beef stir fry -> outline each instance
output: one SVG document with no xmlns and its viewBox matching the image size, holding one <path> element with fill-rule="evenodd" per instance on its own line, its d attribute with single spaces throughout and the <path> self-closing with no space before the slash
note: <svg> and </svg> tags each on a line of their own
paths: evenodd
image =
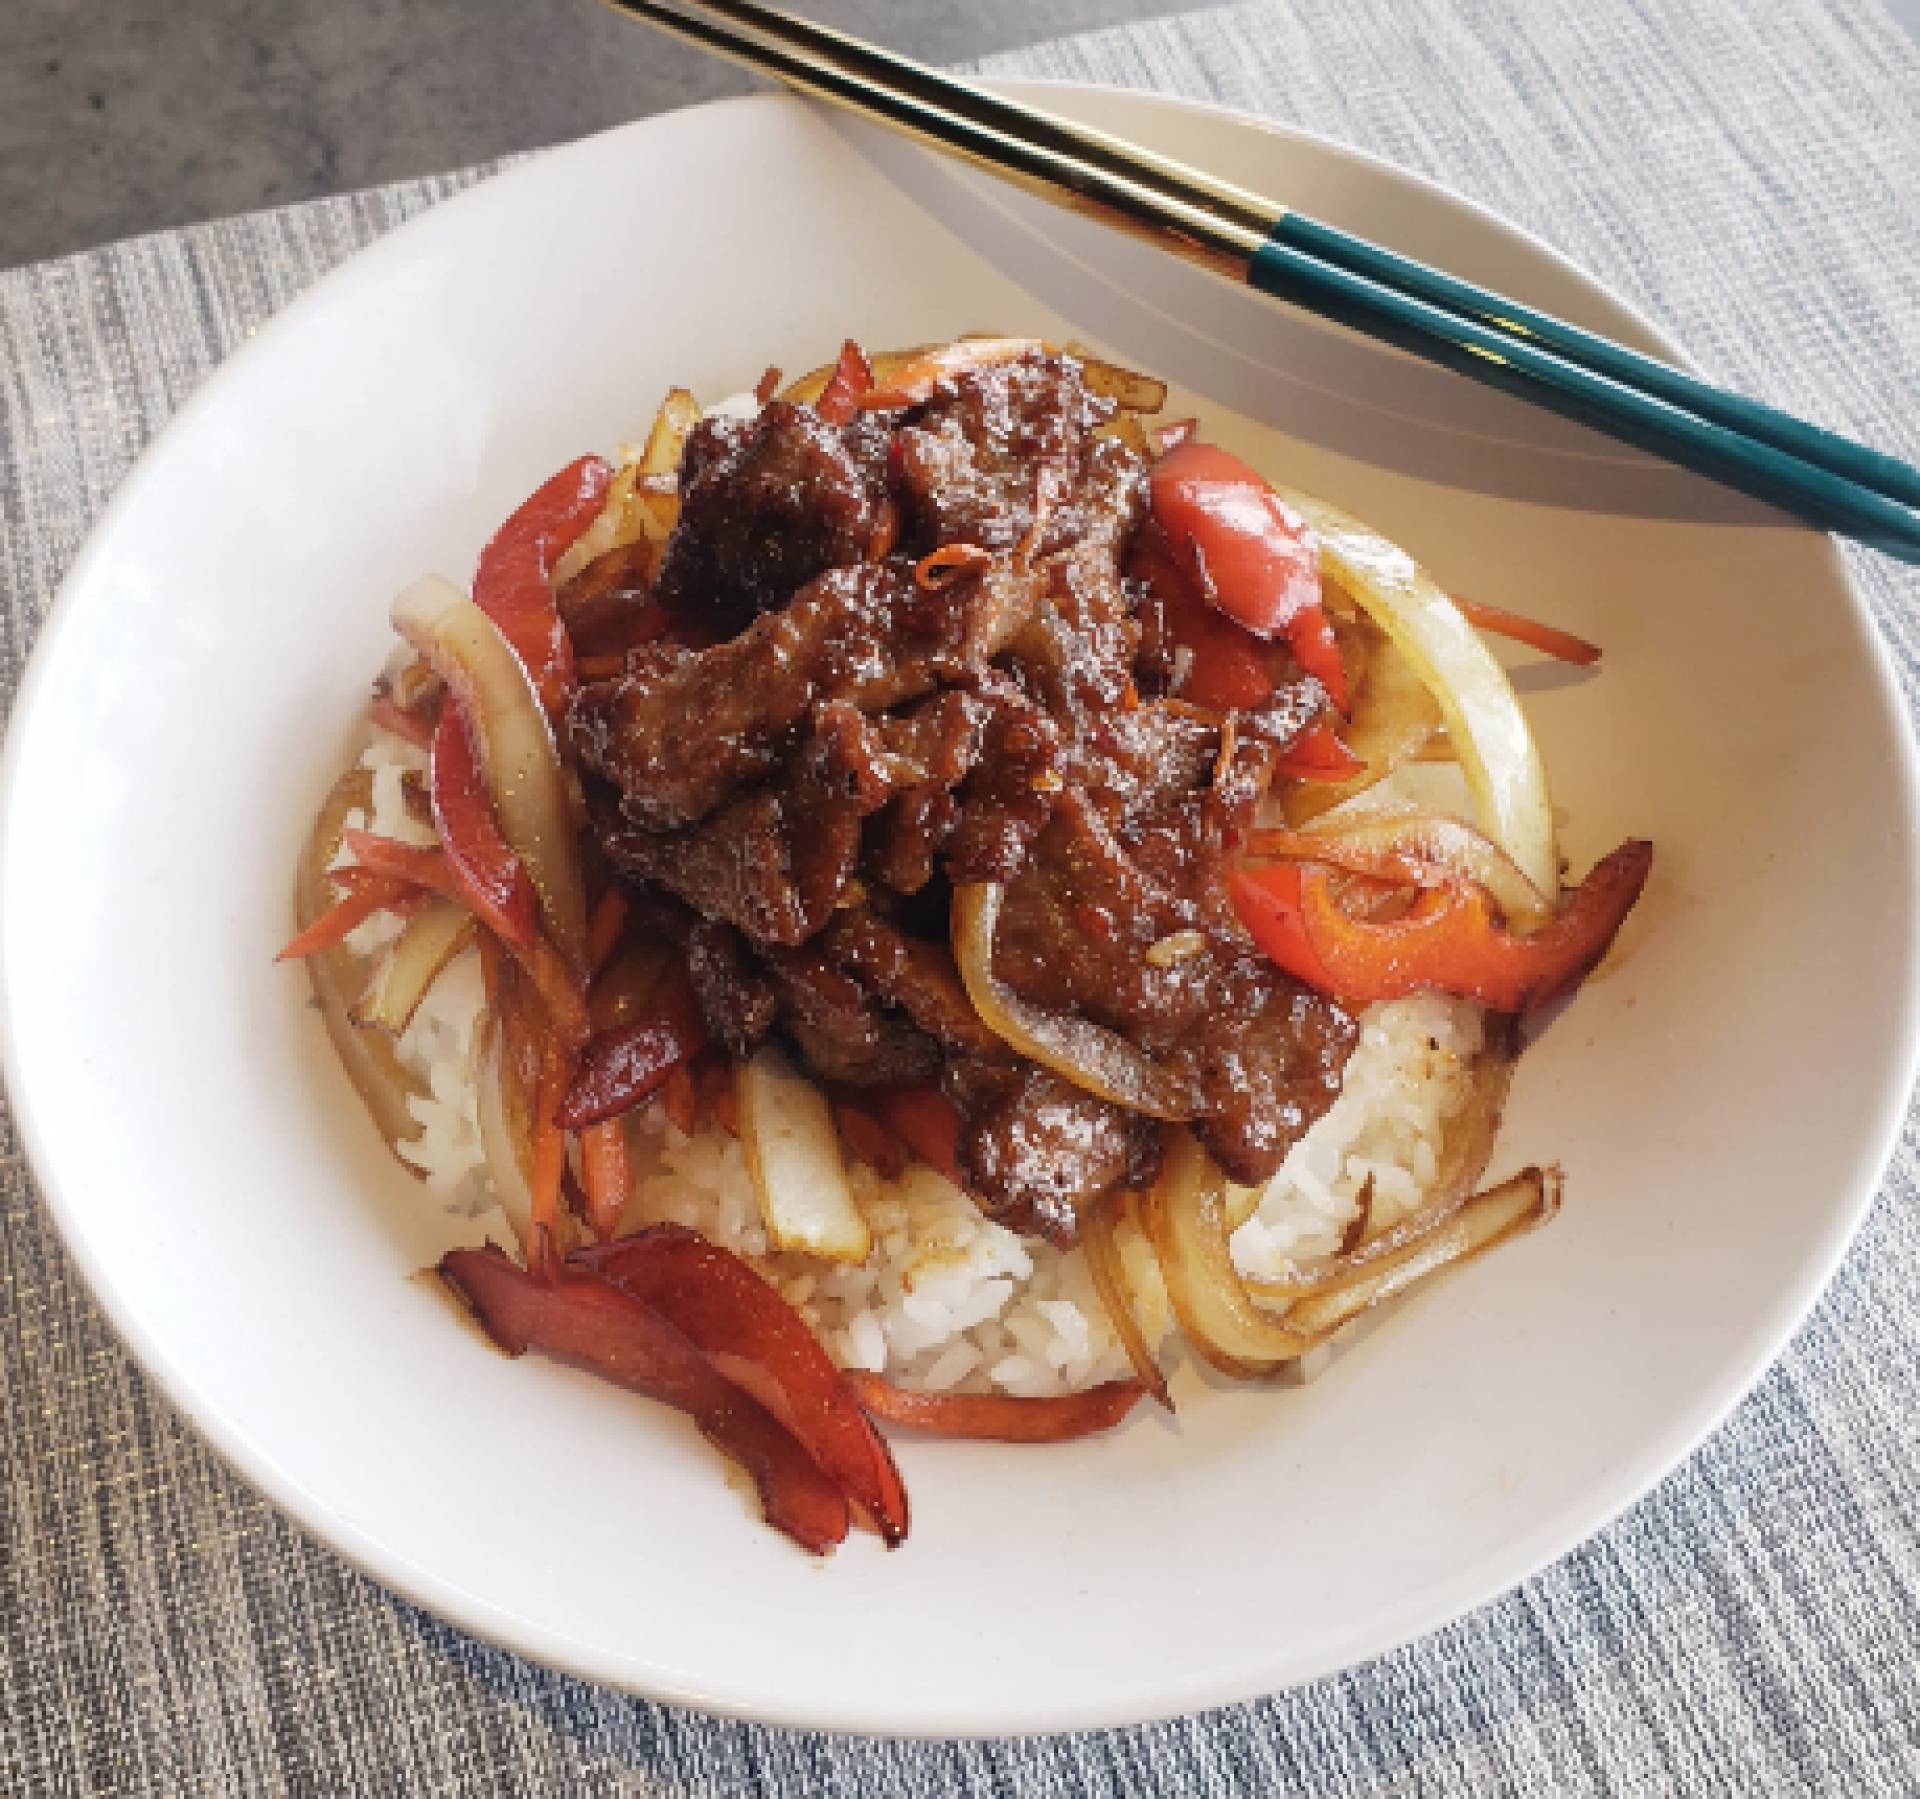
<svg viewBox="0 0 1920 1799">
<path fill-rule="evenodd" d="M 600 847 L 628 880 L 681 901 L 700 1004 L 712 1034 L 738 1056 L 779 1032 L 820 1080 L 856 1088 L 937 1082 L 961 1115 L 957 1165 L 967 1190 L 1005 1223 L 1071 1242 L 1083 1211 L 1115 1186 L 1149 1181 L 1159 1153 L 1154 1117 L 1081 1088 L 994 1038 L 971 1008 L 948 950 L 954 892 L 991 883 L 1002 890 L 992 972 L 1017 997 L 1116 1031 L 1147 1060 L 1222 1167 L 1239 1183 L 1262 1182 L 1334 1095 L 1355 1031 L 1348 1012 L 1263 958 L 1233 914 L 1225 878 L 1290 747 L 1329 713 L 1319 681 L 1285 667 L 1261 709 L 1226 720 L 1178 699 L 1161 598 L 1128 559 L 1146 520 L 1147 460 L 1108 429 L 1117 413 L 1072 358 L 1040 350 L 942 382 L 926 400 L 827 423 L 810 407 L 774 401 L 750 419 L 709 418 L 690 435 L 681 468 L 682 513 L 662 557 L 656 594 L 694 641 L 653 644 L 578 693 L 569 719 Z"/>
<path fill-rule="evenodd" d="M 1552 1215 L 1559 1176 L 1537 1167 L 1480 1193 L 1523 1013 L 1569 994 L 1604 956 L 1647 879 L 1650 847 L 1628 842 L 1566 893 L 1543 771 L 1519 703 L 1475 627 L 1578 662 L 1599 652 L 1561 631 L 1447 596 L 1402 551 L 1326 503 L 1281 489 L 1184 422 L 1159 422 L 1161 383 L 1033 340 L 982 339 L 870 360 L 850 342 L 831 368 L 708 415 L 679 389 L 620 468 L 585 456 L 540 487 L 485 547 L 469 594 L 427 577 L 393 603 L 408 648 L 376 685 L 370 748 L 335 784 L 301 858 L 296 938 L 336 1048 L 390 1146 L 430 1181 L 476 1165 L 519 1250 L 453 1250 L 439 1272 L 504 1351 L 539 1349 L 683 1411 L 755 1480 L 768 1521 L 815 1553 L 863 1518 L 892 1546 L 907 1534 L 906 1489 L 875 1422 L 1025 1443 L 1109 1429 L 1146 1393 L 1171 1405 L 1161 1360 L 1173 1329 L 1206 1362 L 1243 1377 L 1297 1365 L 1364 1311 Z M 1097 1311 L 1105 1344 L 1033 1392 L 962 1376 L 974 1358 L 904 1366 L 868 1300 L 920 1303 L 900 1193 L 917 1162 L 971 1230 L 1010 1246 L 1083 1340 Z M 1234 1247 L 1284 1162 L 1333 1106 L 1394 1002 L 1442 997 L 1468 1015 L 1452 1086 L 1426 1079 L 1389 1204 L 1352 1173 L 1348 1217 L 1306 1255 L 1250 1271 Z M 645 1204 L 634 1123 L 657 1115 L 684 1145 L 739 1143 L 759 1222 L 739 1227 L 722 1193 L 695 1228 Z M 1419 757 L 1453 763 L 1472 819 L 1379 796 Z M 432 1023 L 443 974 L 470 971 L 464 1023 Z"/>
</svg>

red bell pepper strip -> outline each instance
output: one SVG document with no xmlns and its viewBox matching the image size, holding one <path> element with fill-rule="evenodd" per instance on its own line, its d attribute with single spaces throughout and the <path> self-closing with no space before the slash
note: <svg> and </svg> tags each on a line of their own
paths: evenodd
<svg viewBox="0 0 1920 1799">
<path fill-rule="evenodd" d="M 519 656 L 550 715 L 558 714 L 572 682 L 572 647 L 560 617 L 551 578 L 553 565 L 601 513 L 614 471 L 598 456 L 585 456 L 555 474 L 516 510 L 482 552 L 474 578 L 472 599 L 498 627 Z"/>
<path fill-rule="evenodd" d="M 941 1090 L 935 1086 L 875 1088 L 866 1093 L 867 1102 L 884 1123 L 922 1162 L 945 1176 L 956 1185 L 964 1186 L 957 1153 L 961 1122 L 957 1109 Z"/>
<path fill-rule="evenodd" d="M 1500 927 L 1485 892 L 1464 882 L 1424 890 L 1402 917 L 1379 921 L 1356 919 L 1338 905 L 1326 870 L 1307 863 L 1236 872 L 1228 884 L 1237 913 L 1264 952 L 1296 977 L 1348 1003 L 1367 1004 L 1435 989 L 1479 1001 L 1497 1011 L 1519 1013 L 1571 992 L 1606 952 L 1643 888 L 1651 865 L 1652 845 L 1631 839 L 1595 866 L 1555 919 L 1530 936 L 1517 936 Z"/>
<path fill-rule="evenodd" d="M 689 1338 L 628 1292 L 578 1267 L 561 1266 L 550 1282 L 537 1279 L 492 1247 L 450 1251 L 439 1264 L 439 1273 L 461 1295 L 499 1348 L 516 1357 L 532 1347 L 688 1414 L 716 1446 L 748 1470 L 757 1484 L 767 1521 L 812 1553 L 825 1553 L 844 1539 L 849 1521 L 847 1498 L 785 1427 L 760 1403 L 719 1373 Z"/>
<path fill-rule="evenodd" d="M 500 831 L 465 721 L 457 704 L 446 704 L 433 736 L 429 767 L 429 787 L 433 820 L 443 850 L 474 913 L 516 953 L 524 953 L 538 934 L 538 901 L 531 877 Z"/>
<path fill-rule="evenodd" d="M 1499 607 L 1455 595 L 1451 597 L 1455 606 L 1470 623 L 1478 629 L 1522 643 L 1556 659 L 1580 666 L 1587 666 L 1598 662 L 1603 654 L 1600 647 L 1571 633 Z"/>
<path fill-rule="evenodd" d="M 1350 751 L 1328 724 L 1321 722 L 1313 725 L 1290 743 L 1275 764 L 1274 773 L 1281 778 L 1321 782 L 1341 782 L 1361 773 L 1367 765 Z"/>
<path fill-rule="evenodd" d="M 858 399 L 859 410 L 893 409 L 924 403 L 944 381 L 1014 360 L 1046 347 L 1039 339 L 988 338 L 964 340 L 930 349 L 897 366 L 887 380 L 869 389 Z"/>
<path fill-rule="evenodd" d="M 947 1436 L 1026 1444 L 1067 1441 L 1110 1428 L 1122 1421 L 1147 1390 L 1137 1379 L 1111 1381 L 1078 1393 L 1055 1397 L 1024 1397 L 1002 1394 L 923 1393 L 908 1391 L 865 1371 L 849 1371 L 847 1378 L 857 1399 L 871 1414 L 891 1424 Z"/>
<path fill-rule="evenodd" d="M 812 1331 L 775 1288 L 742 1260 L 683 1227 L 667 1224 L 612 1244 L 577 1252 L 575 1260 L 655 1309 L 706 1354 L 738 1358 L 763 1372 L 783 1400 L 775 1410 L 817 1462 L 869 1516 L 890 1547 L 906 1539 L 909 1521 L 906 1492 L 894 1459 Z"/>
<path fill-rule="evenodd" d="M 612 1119 L 654 1094 L 706 1041 L 705 1023 L 683 969 L 668 969 L 638 1017 L 594 1034 L 585 1044 L 556 1118 L 563 1127 L 574 1129 Z"/>
<path fill-rule="evenodd" d="M 1266 647 L 1253 633 L 1207 604 L 1174 560 L 1159 533 L 1149 532 L 1138 536 L 1128 558 L 1126 574 L 1145 585 L 1160 600 L 1165 629 L 1170 640 L 1189 654 L 1176 692 L 1179 699 L 1213 711 L 1251 710 L 1265 703 L 1275 687 L 1268 670 Z"/>
<path fill-rule="evenodd" d="M 843 345 L 835 367 L 815 405 L 816 414 L 827 424 L 842 425 L 851 420 L 857 411 L 860 400 L 873 386 L 874 378 L 870 363 L 858 344 L 849 338 Z"/>
<path fill-rule="evenodd" d="M 340 899 L 283 946 L 275 960 L 298 960 L 335 946 L 375 912 L 400 908 L 421 891 L 415 884 L 399 876 L 375 873 L 349 866 L 330 877 L 347 889 Z M 358 875 L 365 878 L 349 881 L 346 877 Z"/>
<path fill-rule="evenodd" d="M 1304 523 L 1251 467 L 1220 447 L 1189 440 L 1172 449 L 1152 467 L 1149 490 L 1152 515 L 1168 540 L 1176 563 L 1212 605 L 1260 637 L 1285 636 L 1300 667 L 1321 682 L 1334 706 L 1344 714 L 1349 706 L 1347 683 L 1338 648 L 1322 604 L 1317 541 Z"/>
<path fill-rule="evenodd" d="M 1254 710 L 1271 698 L 1275 686 L 1267 670 L 1264 646 L 1250 632 L 1203 605 L 1167 606 L 1165 613 L 1169 637 L 1191 655 L 1176 694 L 1182 701 L 1214 711 Z"/>
</svg>

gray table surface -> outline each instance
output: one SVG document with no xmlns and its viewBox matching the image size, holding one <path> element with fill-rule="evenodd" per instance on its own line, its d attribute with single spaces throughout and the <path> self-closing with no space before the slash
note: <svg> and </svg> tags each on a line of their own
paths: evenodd
<svg viewBox="0 0 1920 1799">
<path fill-rule="evenodd" d="M 198 0 L 174 7 L 126 5 L 120 0 L 7 0 L 0 7 L 0 268 L 46 258 L 143 232 L 455 168 L 554 143 L 753 85 L 748 76 L 583 0 Z M 790 0 L 795 11 L 932 61 L 962 61 L 1088 29 L 1198 9 L 1205 0 Z"/>
<path fill-rule="evenodd" d="M 582 0 L 197 0 L 175 7 L 126 5 L 123 0 L 8 0 L 0 8 L 0 268 L 35 261 L 139 233 L 454 168 L 553 143 L 751 85 L 747 77 Z M 796 11 L 932 61 L 963 61 L 1101 26 L 1200 10 L 1207 0 L 790 0 Z M 1920 37 L 1920 0 L 1885 0 L 1889 11 Z"/>
</svg>

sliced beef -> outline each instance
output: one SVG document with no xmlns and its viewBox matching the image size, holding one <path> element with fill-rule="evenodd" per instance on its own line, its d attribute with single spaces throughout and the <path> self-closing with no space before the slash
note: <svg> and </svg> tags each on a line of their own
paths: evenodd
<svg viewBox="0 0 1920 1799">
<path fill-rule="evenodd" d="M 769 950 L 763 953 L 780 999 L 780 1024 L 817 1077 L 848 1086 L 919 1085 L 937 1079 L 943 1064 L 939 1045 L 907 1018 L 891 1010 L 813 948 L 801 950 Z"/>
<path fill-rule="evenodd" d="M 571 722 L 573 741 L 584 765 L 617 788 L 622 812 L 632 823 L 656 830 L 693 823 L 738 789 L 781 766 L 816 703 L 841 698 L 862 712 L 877 713 L 977 677 L 1029 615 L 1037 599 L 1034 578 L 1006 563 L 929 595 L 917 588 L 903 563 L 837 570 L 816 580 L 781 611 L 765 614 L 739 636 L 703 651 L 659 651 L 633 660 L 621 679 L 584 686 L 576 697 Z"/>
<path fill-rule="evenodd" d="M 1131 596 L 1120 576 L 1116 548 L 1135 527 L 1144 505 L 1144 472 L 1137 457 L 1117 440 L 1102 439 L 1090 446 L 1086 481 L 1073 504 L 1079 532 L 1066 547 L 1037 559 L 1034 570 L 1043 580 L 1042 597 L 1026 627 L 1012 643 L 1009 666 L 1050 712 L 1078 720 L 1118 706 L 1127 692 L 1141 633 Z"/>
<path fill-rule="evenodd" d="M 992 1056 L 1001 1046 L 971 1006 L 946 945 L 912 937 L 868 907 L 854 907 L 837 914 L 821 941 L 825 953 L 838 967 L 911 1018 L 916 1025 L 945 1048 L 972 1056 Z"/>
<path fill-rule="evenodd" d="M 1039 517 L 1042 529 L 1029 549 L 1036 556 L 1078 540 L 1089 528 L 1077 509 L 1098 427 L 1112 417 L 1112 404 L 1087 390 L 1079 365 L 1069 359 L 1037 354 L 971 375 L 946 386 L 899 431 L 895 449 L 910 544 L 921 553 L 957 541 L 1009 552 L 1027 540 Z"/>
<path fill-rule="evenodd" d="M 1272 1176 L 1289 1147 L 1335 1095 L 1356 1028 L 1345 1012 L 1276 969 L 1246 941 L 1219 898 L 1219 868 L 1205 847 L 1230 821 L 1208 820 L 1209 796 L 1187 796 L 1183 831 L 1164 816 L 1142 828 L 1136 855 L 1083 793 L 1068 791 L 1007 894 L 995 942 L 995 973 L 1016 992 L 1043 1008 L 1078 1012 L 1121 1033 L 1161 1064 L 1188 1072 L 1201 1098 L 1195 1128 L 1232 1178 L 1252 1184 Z M 1263 753 L 1251 744 L 1242 752 L 1251 761 Z"/>
<path fill-rule="evenodd" d="M 774 779 L 734 796 L 702 822 L 677 831 L 655 831 L 624 825 L 602 832 L 602 849 L 624 875 L 671 891 L 702 915 L 730 923 L 756 943 L 800 945 L 824 927 L 850 881 L 860 852 L 862 821 L 883 806 L 891 791 L 877 733 L 865 718 L 845 702 L 831 702 L 816 708 L 805 740 Z"/>
<path fill-rule="evenodd" d="M 960 806 L 955 792 L 980 759 L 993 707 L 979 695 L 952 689 L 886 720 L 880 730 L 895 767 L 896 791 L 886 808 L 867 830 L 866 869 L 874 881 L 898 894 L 921 892 L 935 875 L 936 859 L 960 819 Z"/>
<path fill-rule="evenodd" d="M 714 1038 L 737 1059 L 746 1057 L 772 1031 L 779 1012 L 779 993 L 736 929 L 720 920 L 702 917 L 689 930 L 685 947 L 689 976 L 707 1028 Z"/>
<path fill-rule="evenodd" d="M 699 917 L 684 933 L 689 968 L 709 1029 L 736 1056 L 778 1031 L 820 1079 L 853 1085 L 940 1083 L 961 1112 L 960 1172 L 982 1206 L 1012 1226 L 1071 1242 L 1087 1206 L 1117 1185 L 1151 1178 L 1160 1127 L 1011 1052 L 968 1003 L 946 943 L 952 887 L 986 880 L 1004 885 L 995 973 L 1032 1004 L 1098 1021 L 1186 1080 L 1200 1102 L 1194 1128 L 1234 1179 L 1263 1180 L 1334 1095 L 1356 1028 L 1344 1011 L 1294 982 L 1257 953 L 1232 914 L 1223 877 L 1289 743 L 1324 713 L 1325 695 L 1310 679 L 1284 680 L 1264 708 L 1227 722 L 1172 698 L 1180 654 L 1142 564 L 1145 464 L 1101 427 L 1112 414 L 1069 358 L 1039 354 L 943 383 L 927 403 L 829 427 L 808 408 L 770 404 L 751 420 L 709 420 L 692 434 L 681 469 L 682 510 L 654 591 L 676 617 L 669 641 L 626 648 L 623 677 L 581 689 L 569 725 L 604 853 L 647 893 L 676 896 Z M 654 602 L 639 559 L 594 565 L 562 602 L 611 631 Z M 915 578 L 919 557 L 958 542 L 986 554 L 946 561 L 942 580 Z"/>
<path fill-rule="evenodd" d="M 1011 1228 L 1069 1245 L 1077 1239 L 1082 1214 L 1091 1203 L 1119 1184 L 1137 1185 L 1150 1178 L 1158 1154 L 1154 1122 L 1087 1093 L 1037 1065 L 1010 1057 L 961 1057 L 949 1062 L 946 1088 L 963 1118 L 957 1153 L 966 1185 L 992 1217 Z"/>
<path fill-rule="evenodd" d="M 751 420 L 709 419 L 694 429 L 682 458 L 680 515 L 660 569 L 658 595 L 667 608 L 734 631 L 761 612 L 784 606 L 795 591 L 826 571 L 864 561 L 876 534 L 886 493 L 887 435 L 871 420 L 843 428 L 828 425 L 810 408 L 772 401 Z"/>
<path fill-rule="evenodd" d="M 982 691 L 992 704 L 981 757 L 962 790 L 960 815 L 946 843 L 945 870 L 954 884 L 1008 880 L 1024 862 L 1030 848 L 1051 817 L 1055 796 L 1064 789 L 1069 743 L 1052 717 L 1018 686 L 1003 677 L 983 683 Z"/>
</svg>

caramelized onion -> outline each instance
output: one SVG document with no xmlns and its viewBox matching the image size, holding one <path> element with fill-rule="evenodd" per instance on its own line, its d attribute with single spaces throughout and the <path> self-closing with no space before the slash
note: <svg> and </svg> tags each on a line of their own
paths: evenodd
<svg viewBox="0 0 1920 1799">
<path fill-rule="evenodd" d="M 1451 1216 L 1386 1257 L 1348 1275 L 1335 1286 L 1291 1306 L 1285 1316 L 1297 1329 L 1324 1338 L 1365 1312 L 1402 1294 L 1445 1268 L 1458 1265 L 1522 1231 L 1549 1220 L 1558 1210 L 1563 1182 L 1558 1168 L 1530 1167 L 1500 1185 L 1467 1199 Z"/>
<path fill-rule="evenodd" d="M 1274 1374 L 1325 1344 L 1353 1318 L 1554 1214 L 1562 1185 L 1558 1171 L 1532 1168 L 1487 1193 L 1452 1200 L 1445 1213 L 1429 1206 L 1345 1257 L 1343 1269 L 1309 1295 L 1273 1311 L 1261 1307 L 1231 1259 L 1222 1177 L 1190 1132 L 1171 1132 L 1162 1174 L 1146 1201 L 1147 1226 L 1170 1297 L 1187 1338 L 1202 1357 L 1230 1376 Z"/>
<path fill-rule="evenodd" d="M 671 477 L 643 476 L 637 463 L 629 462 L 616 474 L 601 512 L 555 563 L 550 577 L 556 590 L 564 587 L 601 557 L 645 539 L 650 547 L 645 573 L 651 578 L 657 571 L 660 553 L 678 513 L 677 493 Z"/>
<path fill-rule="evenodd" d="M 702 420 L 703 412 L 698 402 L 688 390 L 674 387 L 666 395 L 651 427 L 638 464 L 640 475 L 667 476 L 677 474 L 688 438 Z"/>
<path fill-rule="evenodd" d="M 1467 824 L 1445 814 L 1409 811 L 1372 813 L 1344 822 L 1328 821 L 1310 830 L 1295 832 L 1255 831 L 1247 841 L 1252 855 L 1320 862 L 1351 871 L 1426 886 L 1438 880 L 1465 881 L 1483 888 L 1513 930 L 1523 933 L 1538 929 L 1554 916 L 1554 904 L 1499 846 Z"/>
<path fill-rule="evenodd" d="M 501 833 L 524 864 L 538 896 L 543 923 L 569 968 L 580 978 L 586 971 L 586 906 L 565 776 L 549 722 L 523 664 L 491 620 L 459 590 L 439 577 L 425 577 L 409 585 L 392 603 L 392 624 L 441 674 L 459 703 L 478 752 Z"/>
<path fill-rule="evenodd" d="M 1167 384 L 1158 378 L 1097 357 L 1078 341 L 1069 341 L 1064 352 L 1080 364 L 1084 381 L 1089 391 L 1111 399 L 1122 412 L 1132 414 L 1157 412 L 1165 405 L 1168 395 Z"/>
<path fill-rule="evenodd" d="M 1301 824 L 1335 808 L 1390 776 L 1406 762 L 1422 755 L 1436 737 L 1444 737 L 1440 709 L 1417 671 L 1385 634 L 1363 615 L 1355 627 L 1367 644 L 1364 670 L 1357 685 L 1350 718 L 1339 734 L 1346 749 L 1366 766 L 1359 772 L 1341 781 L 1294 781 L 1284 787 L 1280 800 L 1289 823 Z"/>
<path fill-rule="evenodd" d="M 365 992 L 350 1014 L 355 1025 L 383 1030 L 396 1037 L 404 1031 L 434 980 L 454 957 L 473 941 L 474 922 L 470 913 L 450 901 L 435 898 L 409 920 L 398 937 L 385 949 Z"/>
<path fill-rule="evenodd" d="M 358 1030 L 350 1019 L 349 1006 L 366 984 L 366 962 L 341 944 L 309 955 L 304 962 L 328 1033 L 342 1065 L 390 1150 L 418 1136 L 421 1127 L 409 1108 L 409 1098 L 426 1098 L 426 1089 L 399 1063 L 392 1040 L 383 1034 Z M 339 852 L 346 819 L 355 811 L 371 812 L 371 774 L 355 764 L 338 778 L 321 808 L 301 853 L 296 874 L 296 918 L 303 931 L 328 910 L 331 903 L 327 872 Z"/>
<path fill-rule="evenodd" d="M 1164 1409 L 1174 1410 L 1165 1378 L 1136 1315 L 1116 1237 L 1119 1218 L 1130 1202 L 1130 1196 L 1124 1190 L 1111 1195 L 1082 1218 L 1081 1239 L 1095 1290 L 1138 1379 Z"/>
<path fill-rule="evenodd" d="M 1145 1223 L 1170 1298 L 1185 1335 L 1203 1358 L 1229 1376 L 1271 1374 L 1315 1347 L 1315 1340 L 1255 1304 L 1231 1258 L 1225 1200 L 1226 1180 L 1190 1132 L 1170 1131 L 1161 1175 L 1144 1200 Z"/>
<path fill-rule="evenodd" d="M 490 1004 L 478 1023 L 475 1065 L 476 1111 L 479 1134 L 496 1201 L 509 1223 L 525 1257 L 531 1254 L 533 1199 L 531 1180 L 530 1136 L 514 1102 L 515 1077 L 506 1051 L 504 1026 L 498 1013 Z"/>
<path fill-rule="evenodd" d="M 772 1246 L 849 1264 L 864 1261 L 871 1249 L 871 1231 L 852 1194 L 828 1102 L 819 1085 L 800 1073 L 780 1050 L 765 1045 L 736 1069 L 736 1091 L 741 1141 Z"/>
<path fill-rule="evenodd" d="M 1464 772 L 1478 821 L 1542 892 L 1556 892 L 1560 873 L 1550 801 L 1543 766 L 1521 708 L 1503 669 L 1445 592 L 1404 551 L 1327 502 L 1283 488 L 1275 489 L 1318 536 L 1323 567 L 1381 629 L 1423 680 L 1437 703 Z"/>
<path fill-rule="evenodd" d="M 1192 1118 L 1200 1108 L 1191 1081 L 1161 1068 L 1119 1034 L 1078 1015 L 1053 1013 L 1030 1004 L 1005 986 L 993 970 L 993 941 L 1005 890 L 996 883 L 957 886 L 952 901 L 952 947 L 967 995 L 984 1024 L 1012 1047 L 1086 1091 L 1152 1117 L 1175 1121 Z"/>
</svg>

